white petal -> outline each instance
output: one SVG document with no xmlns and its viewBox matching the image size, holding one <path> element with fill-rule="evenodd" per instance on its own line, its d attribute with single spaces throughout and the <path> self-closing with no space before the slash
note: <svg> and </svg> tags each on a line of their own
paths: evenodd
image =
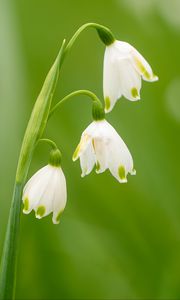
<svg viewBox="0 0 180 300">
<path fill-rule="evenodd" d="M 47 169 L 47 166 L 44 166 L 44 167 L 37 171 L 28 181 L 24 187 L 23 192 L 23 196 L 26 193 L 28 193 L 29 187 L 33 186 L 35 182 L 36 184 L 38 180 L 38 179 L 42 177 L 40 176 L 44 176 L 42 175 L 45 174 Z"/>
<path fill-rule="evenodd" d="M 127 182 L 126 175 L 127 177 L 128 172 L 133 173 L 134 171 L 133 166 L 133 162 L 132 157 L 125 143 L 124 142 L 113 127 L 109 124 L 109 134 L 111 142 L 108 145 L 108 164 L 110 171 L 115 178 L 120 182 Z"/>
<path fill-rule="evenodd" d="M 105 112 L 110 112 L 114 106 L 117 100 L 121 97 L 120 82 L 117 65 L 116 58 L 114 55 L 113 51 L 112 46 L 108 46 L 105 51 L 104 60 L 103 80 L 103 91 L 105 103 Z"/>
<path fill-rule="evenodd" d="M 56 187 L 56 183 L 57 171 L 59 168 L 54 167 L 50 167 L 53 169 L 48 173 L 52 172 L 51 173 L 47 182 L 43 182 L 42 184 L 44 184 L 44 190 L 40 197 L 39 196 L 39 200 L 34 208 L 34 209 L 36 213 L 36 217 L 39 218 L 39 219 L 48 215 L 53 211 L 53 199 Z M 39 214 L 38 212 L 40 211 L 41 213 Z M 42 210 L 44 211 L 42 214 Z"/>
<path fill-rule="evenodd" d="M 108 167 L 107 154 L 107 148 L 106 146 L 107 142 L 106 138 L 98 137 L 100 138 L 94 138 L 93 142 L 95 151 L 96 159 L 96 173 L 100 173 L 104 172 L 107 168 Z"/>
<path fill-rule="evenodd" d="M 54 196 L 53 201 L 53 217 L 52 219 L 54 224 L 58 224 L 59 222 L 60 216 L 64 209 L 66 204 L 67 199 L 67 195 L 66 180 L 63 172 L 62 169 L 58 169 L 57 172 L 55 184 Z"/>
<path fill-rule="evenodd" d="M 128 58 L 131 52 L 132 46 L 128 43 L 123 41 L 119 41 L 117 40 L 112 44 L 110 45 L 112 46 L 108 46 L 112 48 L 110 49 L 113 49 L 113 53 L 111 52 L 115 60 L 119 58 L 120 59 L 124 59 Z"/>
<path fill-rule="evenodd" d="M 128 58 L 126 59 L 121 59 L 117 62 L 119 70 L 119 75 L 122 94 L 128 99 L 132 101 L 135 101 L 140 99 L 141 79 L 141 77 L 134 67 L 130 59 Z"/>
<path fill-rule="evenodd" d="M 158 80 L 158 77 L 155 75 L 154 74 L 150 65 L 149 64 L 141 54 L 133 47 L 132 46 L 131 55 L 133 64 L 135 68 L 140 75 L 142 75 L 143 79 L 147 81 L 153 82 Z"/>
<path fill-rule="evenodd" d="M 89 174 L 92 170 L 94 166 L 95 162 L 95 157 L 94 150 L 92 145 L 92 141 L 91 141 L 86 149 L 80 156 L 80 163 L 82 172 L 81 177 L 85 177 L 84 176 Z"/>
<path fill-rule="evenodd" d="M 23 210 L 24 213 L 30 213 L 32 209 L 34 209 L 37 205 L 41 197 L 44 193 L 45 189 L 48 184 L 49 181 L 52 174 L 52 168 L 48 165 L 41 169 L 36 173 L 33 176 L 28 182 L 25 187 L 23 193 L 23 200 L 24 204 L 26 203 L 26 209 Z M 26 201 L 28 201 L 28 203 L 27 203 Z"/>
<path fill-rule="evenodd" d="M 86 149 L 88 147 L 92 140 L 92 136 L 94 131 L 95 131 L 96 127 L 96 122 L 92 122 L 84 131 L 81 136 L 80 142 L 77 147 L 74 153 L 72 158 L 74 162 L 75 161 L 80 157 L 80 156 Z"/>
</svg>

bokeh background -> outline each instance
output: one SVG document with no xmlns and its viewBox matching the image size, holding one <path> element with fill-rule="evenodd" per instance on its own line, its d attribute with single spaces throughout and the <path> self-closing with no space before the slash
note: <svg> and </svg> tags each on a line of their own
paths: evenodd
<svg viewBox="0 0 180 300">
<path fill-rule="evenodd" d="M 118 38 L 134 45 L 147 59 L 160 79 L 157 83 L 142 82 L 141 101 L 133 103 L 122 98 L 107 119 L 115 127 L 127 144 L 132 153 L 138 176 L 129 177 L 128 184 L 120 184 L 107 172 L 97 176 L 94 172 L 81 180 L 79 162 L 73 163 L 71 157 L 82 132 L 91 121 L 91 102 L 85 97 L 74 98 L 63 106 L 51 119 L 46 130 L 46 136 L 53 139 L 61 147 L 63 154 L 63 168 L 67 178 L 68 190 L 68 201 L 59 226 L 52 225 L 50 216 L 40 221 L 36 220 L 33 213 L 27 216 L 22 215 L 16 299 L 180 299 L 180 185 L 179 181 L 180 163 L 180 64 L 179 56 L 180 50 L 180 0 L 170 0 L 48 0 L 1 0 L 0 5 L 0 163 L 0 254 L 2 249 L 10 204 L 15 173 L 22 138 L 35 100 L 41 88 L 44 79 L 56 55 L 64 37 L 69 39 L 78 27 L 89 21 L 97 22 L 108 26 Z M 54 102 L 75 89 L 90 89 L 102 98 L 102 73 L 104 46 L 93 29 L 89 29 L 80 36 L 63 66 Z M 47 162 L 49 147 L 41 144 L 37 149 L 32 163 L 29 176 Z"/>
</svg>

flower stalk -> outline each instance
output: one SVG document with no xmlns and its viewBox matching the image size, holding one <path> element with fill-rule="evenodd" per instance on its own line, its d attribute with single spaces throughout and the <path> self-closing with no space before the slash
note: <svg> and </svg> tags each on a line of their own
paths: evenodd
<svg viewBox="0 0 180 300">
<path fill-rule="evenodd" d="M 15 286 L 16 276 L 16 271 L 18 247 L 20 220 L 22 192 L 29 168 L 35 147 L 37 142 L 41 137 L 43 133 L 46 126 L 53 96 L 57 82 L 59 74 L 59 70 L 62 62 L 62 58 L 64 53 L 65 41 L 63 41 L 60 51 L 55 61 L 46 78 L 40 93 L 35 103 L 23 140 L 18 163 L 15 183 L 14 190 L 6 234 L 3 252 L 1 261 L 0 282 L 0 299 L 14 299 Z"/>
<path fill-rule="evenodd" d="M 113 34 L 110 30 L 110 29 L 102 25 L 95 23 L 87 23 L 83 25 L 75 32 L 75 33 L 68 43 L 65 50 L 65 55 L 72 47 L 74 43 L 79 36 L 84 30 L 88 28 L 92 28 L 96 29 L 99 36 L 102 42 L 107 46 L 112 44 L 115 40 L 115 38 Z"/>
<path fill-rule="evenodd" d="M 67 95 L 55 104 L 53 108 L 51 110 L 49 114 L 49 119 L 55 111 L 63 104 L 68 100 L 76 96 L 83 95 L 90 97 L 93 102 L 92 112 L 93 116 L 98 113 L 97 110 L 99 111 L 99 115 L 100 113 L 103 119 L 104 117 L 104 110 L 101 102 L 97 96 L 92 92 L 88 90 L 77 90 Z"/>
</svg>

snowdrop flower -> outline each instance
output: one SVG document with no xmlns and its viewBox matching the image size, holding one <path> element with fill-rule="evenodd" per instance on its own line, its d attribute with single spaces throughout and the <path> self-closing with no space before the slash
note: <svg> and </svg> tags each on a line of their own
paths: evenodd
<svg viewBox="0 0 180 300">
<path fill-rule="evenodd" d="M 101 173 L 108 169 L 109 169 L 112 175 L 121 183 L 127 182 L 127 174 L 135 175 L 135 171 L 133 167 L 133 160 L 131 155 L 126 145 L 113 127 L 104 119 L 103 120 L 93 121 L 85 130 L 82 134 L 80 142 L 75 151 L 73 157 L 73 162 L 79 158 L 82 171 L 82 177 L 89 174 L 92 170 L 96 163 L 96 172 Z"/>
<path fill-rule="evenodd" d="M 52 220 L 54 224 L 59 224 L 60 216 L 64 209 L 66 204 L 67 193 L 66 186 L 66 180 L 63 172 L 60 166 L 60 153 L 58 149 L 52 150 L 50 158 L 49 164 L 45 166 L 35 173 L 27 183 L 24 188 L 23 195 L 23 199 L 24 207 L 23 212 L 28 215 L 33 209 L 35 212 L 36 218 L 40 219 L 48 215 L 52 212 L 53 214 Z"/>
<path fill-rule="evenodd" d="M 154 75 L 152 70 L 149 64 L 137 50 L 132 46 L 128 43 L 116 40 L 114 42 L 106 47 L 104 59 L 103 85 L 105 104 L 105 111 L 110 112 L 114 106 L 117 100 L 122 96 L 126 97 L 128 100 L 135 101 L 140 99 L 141 77 L 145 80 L 150 82 L 157 81 L 158 77 Z"/>
</svg>

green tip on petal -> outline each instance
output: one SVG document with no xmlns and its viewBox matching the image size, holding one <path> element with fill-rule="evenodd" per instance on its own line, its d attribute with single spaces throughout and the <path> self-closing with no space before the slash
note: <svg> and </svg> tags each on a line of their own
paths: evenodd
<svg viewBox="0 0 180 300">
<path fill-rule="evenodd" d="M 73 161 L 77 161 L 75 160 L 79 157 L 78 156 L 80 149 L 80 144 L 79 144 L 73 154 L 72 159 Z"/>
<path fill-rule="evenodd" d="M 120 166 L 118 169 L 118 174 L 121 181 L 122 182 L 127 182 L 125 171 L 125 170 L 124 166 Z"/>
<path fill-rule="evenodd" d="M 56 220 L 57 225 L 60 221 L 61 215 L 62 215 L 62 211 L 60 211 L 57 216 L 56 219 Z"/>
<path fill-rule="evenodd" d="M 110 107 L 111 104 L 110 99 L 111 98 L 107 97 L 105 99 L 105 110 L 108 111 L 109 111 Z"/>
<path fill-rule="evenodd" d="M 158 81 L 159 79 L 159 77 L 157 75 L 153 74 L 153 79 L 154 81 Z"/>
<path fill-rule="evenodd" d="M 135 60 L 138 68 L 143 75 L 147 80 L 150 80 L 151 79 L 151 75 L 150 74 L 146 69 L 140 60 L 136 57 L 135 56 Z"/>
<path fill-rule="evenodd" d="M 39 206 L 36 212 L 36 218 L 40 218 L 39 219 L 43 217 L 46 211 L 46 210 L 45 206 Z"/>
<path fill-rule="evenodd" d="M 88 169 L 86 167 L 81 174 L 81 176 L 82 178 L 86 176 Z"/>
<path fill-rule="evenodd" d="M 96 171 L 97 173 L 100 169 L 100 164 L 98 160 L 96 163 Z"/>
<path fill-rule="evenodd" d="M 138 98 L 139 96 L 139 94 L 137 88 L 133 87 L 131 90 L 131 95 L 132 93 L 133 98 Z"/>
<path fill-rule="evenodd" d="M 132 175 L 136 175 L 136 170 L 133 168 L 130 174 Z"/>
<path fill-rule="evenodd" d="M 24 205 L 23 210 L 24 213 L 27 213 L 29 209 L 29 199 L 26 197 L 24 201 Z"/>
</svg>

